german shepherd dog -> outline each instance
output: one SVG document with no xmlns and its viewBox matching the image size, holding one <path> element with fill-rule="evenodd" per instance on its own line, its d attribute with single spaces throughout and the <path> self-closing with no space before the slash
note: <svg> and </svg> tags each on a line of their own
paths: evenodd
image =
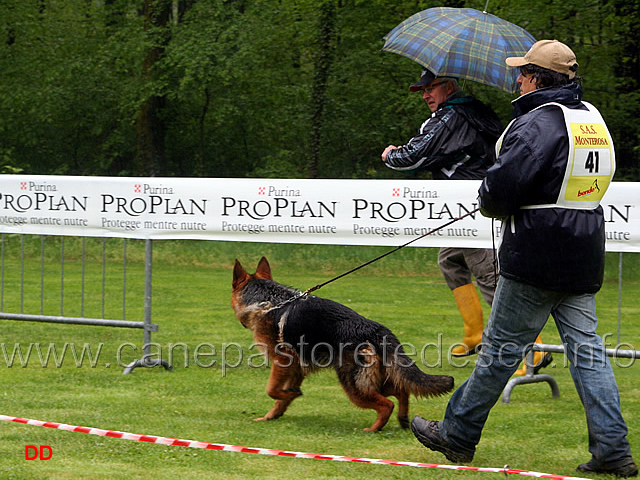
<svg viewBox="0 0 640 480">
<path fill-rule="evenodd" d="M 258 264 L 256 274 L 249 274 L 236 259 L 234 268 L 231 303 L 237 317 L 243 326 L 253 331 L 255 343 L 264 348 L 272 366 L 266 389 L 267 394 L 275 400 L 275 404 L 265 416 L 254 420 L 271 420 L 281 417 L 294 399 L 302 395 L 300 387 L 306 375 L 319 368 L 333 367 L 349 399 L 358 407 L 376 410 L 377 418 L 366 431 L 379 431 L 387 424 L 395 405 L 387 396 L 395 396 L 399 402 L 398 420 L 403 428 L 409 428 L 408 406 L 410 393 L 420 397 L 441 395 L 453 389 L 453 377 L 424 374 L 405 353 L 398 339 L 388 328 L 364 317 L 349 308 L 334 301 L 306 294 L 273 281 L 269 262 L 263 257 Z"/>
</svg>

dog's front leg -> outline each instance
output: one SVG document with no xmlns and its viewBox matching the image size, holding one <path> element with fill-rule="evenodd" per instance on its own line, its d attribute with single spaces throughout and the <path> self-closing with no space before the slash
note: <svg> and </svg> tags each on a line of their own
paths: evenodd
<svg viewBox="0 0 640 480">
<path fill-rule="evenodd" d="M 263 417 L 254 419 L 257 421 L 277 419 L 283 414 L 294 399 L 302 395 L 300 388 L 301 383 L 304 379 L 304 375 L 299 365 L 288 361 L 279 361 L 277 357 L 273 362 L 269 380 L 267 384 L 266 391 L 268 395 L 276 400 L 271 410 Z"/>
</svg>

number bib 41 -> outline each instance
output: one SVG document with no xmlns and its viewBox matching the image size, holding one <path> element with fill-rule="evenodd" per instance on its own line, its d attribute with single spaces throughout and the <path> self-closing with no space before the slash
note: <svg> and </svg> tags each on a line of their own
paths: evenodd
<svg viewBox="0 0 640 480">
<path fill-rule="evenodd" d="M 573 118 L 576 111 L 567 109 L 569 113 L 565 112 L 565 119 L 567 123 L 571 141 L 570 148 L 569 162 L 563 185 L 563 191 L 564 200 L 568 202 L 577 202 L 581 204 L 592 202 L 600 202 L 610 184 L 615 168 L 615 156 L 611 137 L 603 120 L 594 122 L 594 113 L 588 104 L 590 111 L 587 115 L 591 117 L 591 121 L 584 121 L 588 119 Z M 599 112 L 595 111 L 599 118 Z"/>
<path fill-rule="evenodd" d="M 615 171 L 615 153 L 611 136 L 601 115 L 595 107 L 587 102 L 582 102 L 589 110 L 582 110 L 570 109 L 558 103 L 548 103 L 537 108 L 544 108 L 550 106 L 560 107 L 563 112 L 569 140 L 569 153 L 563 182 L 555 204 L 526 206 L 521 208 L 541 208 L 558 207 L 578 209 L 595 209 L 600 203 L 610 184 Z"/>
</svg>

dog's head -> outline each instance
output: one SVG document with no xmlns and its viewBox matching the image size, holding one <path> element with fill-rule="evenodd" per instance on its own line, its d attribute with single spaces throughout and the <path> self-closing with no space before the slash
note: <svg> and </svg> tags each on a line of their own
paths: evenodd
<svg viewBox="0 0 640 480">
<path fill-rule="evenodd" d="M 255 274 L 249 274 L 236 258 L 233 272 L 231 304 L 238 318 L 243 325 L 248 328 L 248 316 L 249 312 L 242 298 L 242 293 L 244 288 L 252 279 L 273 280 L 270 266 L 266 258 L 262 257 L 258 264 Z M 255 306 L 253 308 L 249 310 L 255 310 Z"/>
</svg>

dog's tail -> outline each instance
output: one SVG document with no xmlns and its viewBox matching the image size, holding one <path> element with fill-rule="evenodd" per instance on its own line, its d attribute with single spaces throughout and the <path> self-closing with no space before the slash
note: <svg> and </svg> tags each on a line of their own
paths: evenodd
<svg viewBox="0 0 640 480">
<path fill-rule="evenodd" d="M 385 353 L 386 358 L 383 359 L 387 373 L 396 388 L 402 390 L 412 393 L 416 396 L 423 397 L 439 396 L 451 391 L 454 386 L 454 381 L 453 377 L 446 375 L 429 375 L 420 370 L 413 360 L 406 355 L 401 344 L 395 336 L 393 336 L 385 340 Z"/>
</svg>

